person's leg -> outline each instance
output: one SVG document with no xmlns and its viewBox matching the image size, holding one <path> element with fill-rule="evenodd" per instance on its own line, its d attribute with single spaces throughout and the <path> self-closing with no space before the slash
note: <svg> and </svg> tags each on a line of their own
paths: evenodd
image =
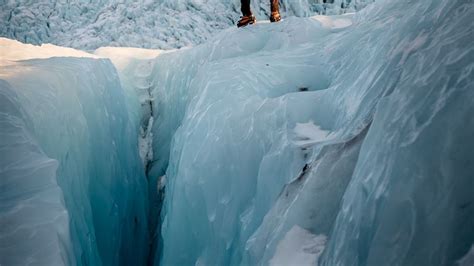
<svg viewBox="0 0 474 266">
<path fill-rule="evenodd" d="M 243 16 L 251 16 L 252 14 L 250 4 L 250 0 L 241 0 L 241 11 Z"/>
<path fill-rule="evenodd" d="M 279 0 L 270 0 L 271 8 L 271 10 L 272 14 L 274 12 L 279 12 Z"/>
<path fill-rule="evenodd" d="M 272 22 L 276 22 L 281 20 L 281 18 L 279 12 L 279 0 L 270 0 L 271 8 L 271 12 L 270 21 Z"/>
<path fill-rule="evenodd" d="M 242 27 L 247 26 L 247 25 L 256 23 L 256 19 L 255 18 L 252 14 L 250 6 L 250 0 L 241 0 L 241 7 L 242 15 L 243 15 L 237 24 L 238 27 Z"/>
</svg>

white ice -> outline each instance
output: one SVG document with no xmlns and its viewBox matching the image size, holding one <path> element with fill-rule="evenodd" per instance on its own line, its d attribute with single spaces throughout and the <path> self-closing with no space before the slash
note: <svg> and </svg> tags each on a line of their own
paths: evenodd
<svg viewBox="0 0 474 266">
<path fill-rule="evenodd" d="M 312 146 L 318 142 L 327 141 L 330 133 L 329 131 L 323 130 L 319 126 L 315 125 L 313 121 L 305 123 L 296 123 L 294 130 L 295 138 L 294 143 L 298 146 L 303 147 L 307 147 Z"/>
<path fill-rule="evenodd" d="M 326 241 L 326 236 L 322 235 L 315 235 L 308 231 L 296 225 L 291 230 L 287 232 L 283 239 L 277 245 L 275 253 L 269 264 L 272 266 L 295 265 L 303 266 L 318 265 L 318 259 L 324 249 Z"/>
</svg>

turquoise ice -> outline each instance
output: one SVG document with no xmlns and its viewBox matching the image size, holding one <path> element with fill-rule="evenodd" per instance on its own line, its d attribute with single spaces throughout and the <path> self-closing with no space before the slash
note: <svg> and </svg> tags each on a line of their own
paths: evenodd
<svg viewBox="0 0 474 266">
<path fill-rule="evenodd" d="M 192 49 L 161 56 L 156 60 L 153 97 L 158 115 L 154 124 L 155 169 L 159 175 L 166 173 L 167 182 L 162 217 L 162 246 L 157 251 L 163 265 L 191 264 L 208 265 L 268 265 L 276 255 L 277 248 L 290 232 L 302 228 L 314 236 L 327 237 L 327 243 L 318 263 L 325 265 L 450 265 L 467 253 L 474 240 L 474 201 L 473 158 L 474 109 L 473 72 L 474 60 L 473 4 L 467 1 L 379 1 L 353 16 L 349 15 L 301 19 L 289 18 L 278 24 L 262 24 L 242 29 L 229 29 L 202 45 Z M 314 241 L 306 251 L 316 257 L 320 241 Z"/>
<path fill-rule="evenodd" d="M 21 61 L 1 66 L 0 100 L 1 146 L 0 174 L 1 178 L 0 233 L 0 263 L 7 265 L 23 265 L 29 263 L 36 265 L 93 265 L 144 264 L 147 256 L 148 242 L 148 213 L 147 182 L 137 148 L 138 121 L 129 114 L 132 105 L 128 104 L 126 95 L 120 84 L 117 73 L 110 61 L 103 59 L 58 57 L 54 58 Z"/>
</svg>

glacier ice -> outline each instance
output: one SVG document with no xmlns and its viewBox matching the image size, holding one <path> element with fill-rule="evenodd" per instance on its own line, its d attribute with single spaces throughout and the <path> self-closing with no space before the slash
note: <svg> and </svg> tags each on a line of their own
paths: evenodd
<svg viewBox="0 0 474 266">
<path fill-rule="evenodd" d="M 275 25 L 262 23 L 243 29 L 228 29 L 198 47 L 158 56 L 153 67 L 153 105 L 157 115 L 153 127 L 154 160 L 150 172 L 152 176 L 166 175 L 165 199 L 163 205 L 160 244 L 156 251 L 162 265 L 202 264 L 206 265 L 269 264 L 291 228 L 298 226 L 314 235 L 327 235 L 327 244 L 319 260 L 320 265 L 450 265 L 467 253 L 474 240 L 473 142 L 470 136 L 474 135 L 473 47 L 473 3 L 464 1 L 378 1 L 355 15 L 321 16 L 310 18 L 289 18 Z M 307 124 L 303 133 L 311 145 L 300 145 L 301 125 Z"/>
<path fill-rule="evenodd" d="M 0 62 L 0 171 L 1 175 L 0 238 L 0 264 L 29 262 L 46 264 L 129 265 L 260 265 L 290 263 L 333 265 L 470 265 L 474 240 L 474 155 L 474 90 L 474 47 L 474 4 L 469 1 L 395 1 L 381 0 L 354 14 L 343 14 L 305 18 L 289 17 L 277 24 L 262 23 L 242 29 L 228 28 L 197 47 L 168 52 L 126 48 L 99 48 L 93 55 L 48 45 L 35 47 L 0 39 L 0 50 L 11 44 L 9 55 L 16 58 Z M 189 11 L 188 1 L 163 1 L 163 5 L 171 10 Z M 84 2 L 78 10 L 63 15 L 74 17 L 93 5 Z M 115 19 L 106 12 L 96 22 L 103 25 Z M 140 18 L 142 7 L 135 6 L 128 15 Z M 127 9 L 120 2 L 115 5 L 119 13 Z M 309 3 L 305 1 L 288 2 L 288 6 Z M 103 41 L 92 41 L 89 50 Z M 223 2 L 215 0 L 216 8 L 224 6 Z M 193 1 L 198 10 L 202 1 Z M 262 0 L 254 8 L 266 5 Z M 33 53 L 38 59 L 27 58 Z"/>
<path fill-rule="evenodd" d="M 24 113 L 14 92 L 5 81 L 0 80 L 0 149 L 2 156 L 0 163 L 0 174 L 1 178 L 0 189 L 1 193 L 0 216 L 0 263 L 7 265 L 20 265 L 26 262 L 38 265 L 60 265 L 69 248 L 70 238 L 68 224 L 68 214 L 63 204 L 63 196 L 56 180 L 57 161 L 47 157 L 29 133 L 27 127 L 28 121 L 24 121 Z"/>
<path fill-rule="evenodd" d="M 91 55 L 81 58 L 69 50 L 52 46 L 36 47 L 21 45 L 7 39 L 0 39 L 2 54 L 0 77 L 1 156 L 0 163 L 2 202 L 0 206 L 1 220 L 0 237 L 2 242 L 0 249 L 0 265 L 36 264 L 45 265 L 90 265 L 145 264 L 148 254 L 148 212 L 147 183 L 143 167 L 138 154 L 138 132 L 140 121 L 128 109 L 135 108 L 126 91 L 122 87 L 115 69 L 110 61 Z M 45 57 L 41 59 L 27 59 L 28 49 L 37 49 L 30 56 Z M 57 57 L 48 58 L 49 54 Z"/>
<path fill-rule="evenodd" d="M 233 25 L 240 15 L 240 0 L 208 0 L 204 1 L 188 0 L 164 0 L 128 1 L 118 0 L 83 1 L 37 0 L 2 0 L 0 12 L 0 36 L 35 44 L 50 43 L 83 49 L 92 50 L 104 46 L 128 46 L 166 49 L 183 47 L 201 43 L 219 31 Z M 318 13 L 334 14 L 359 9 L 374 0 L 336 0 L 331 4 L 324 4 L 322 0 L 281 0 L 282 11 L 287 16 L 309 16 Z M 253 0 L 253 9 L 259 18 L 268 18 L 269 8 L 268 0 Z"/>
</svg>

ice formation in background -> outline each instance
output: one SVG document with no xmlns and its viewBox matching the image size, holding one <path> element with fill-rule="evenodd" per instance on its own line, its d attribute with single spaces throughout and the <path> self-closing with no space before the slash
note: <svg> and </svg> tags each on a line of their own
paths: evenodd
<svg viewBox="0 0 474 266">
<path fill-rule="evenodd" d="M 0 68 L 0 119 L 1 123 L 0 160 L 1 190 L 0 265 L 25 265 L 29 263 L 43 265 L 142 265 L 146 263 L 148 252 L 148 206 L 146 177 L 137 150 L 139 121 L 130 109 L 139 111 L 139 107 L 122 87 L 115 69 L 110 61 L 85 53 L 53 46 L 35 47 L 0 38 L 1 59 Z M 37 57 L 42 59 L 26 59 Z"/>
<path fill-rule="evenodd" d="M 236 0 L 147 0 L 140 1 L 118 0 L 77 1 L 42 0 L 0 0 L 0 35 L 32 44 L 50 43 L 89 50 L 93 50 L 102 46 L 123 46 L 168 49 L 193 45 L 201 43 L 219 31 L 235 24 L 240 14 L 240 2 Z M 323 4 L 321 0 L 282 0 L 282 9 L 285 15 L 308 16 L 317 13 L 337 13 L 360 8 L 374 0 L 336 0 L 334 4 Z M 253 6 L 260 19 L 269 11 L 269 0 L 254 0 Z"/>
</svg>

